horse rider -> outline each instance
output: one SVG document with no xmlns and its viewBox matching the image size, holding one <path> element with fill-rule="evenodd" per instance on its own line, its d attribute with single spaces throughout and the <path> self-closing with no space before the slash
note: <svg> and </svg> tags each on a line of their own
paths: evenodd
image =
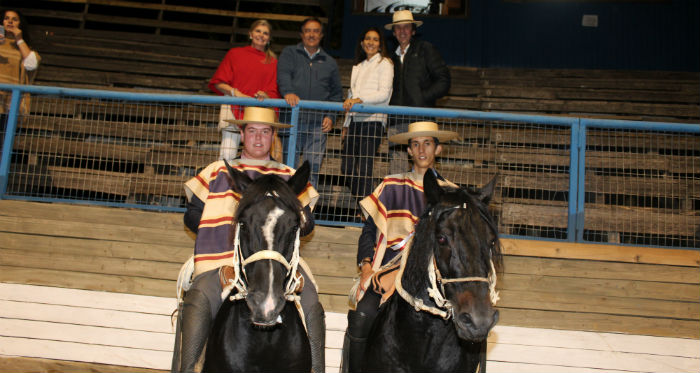
<svg viewBox="0 0 700 373">
<path fill-rule="evenodd" d="M 183 222 L 189 229 L 196 233 L 194 263 L 191 285 L 184 295 L 184 299 L 179 308 L 176 337 L 171 372 L 191 372 L 201 370 L 201 358 L 213 320 L 223 302 L 219 272 L 221 267 L 232 263 L 233 251 L 233 230 L 231 226 L 238 202 L 235 195 L 229 191 L 232 182 L 222 159 L 207 166 L 197 175 L 184 184 L 188 202 Z M 252 179 L 268 174 L 277 175 L 287 180 L 295 173 L 294 169 L 273 160 L 270 156 L 270 148 L 277 129 L 292 127 L 276 121 L 276 113 L 272 108 L 246 107 L 242 119 L 228 121 L 241 127 L 241 137 L 243 148 L 239 158 L 230 161 L 231 167 L 245 173 Z M 311 347 L 313 372 L 319 373 L 325 371 L 325 315 L 314 286 L 307 273 L 300 267 L 304 280 L 304 286 L 300 296 Z M 311 210 L 320 196 L 312 186 L 308 183 L 306 188 L 298 197 L 304 207 L 303 212 L 308 222 L 299 234 L 308 235 L 314 226 Z"/>
<path fill-rule="evenodd" d="M 441 143 L 458 137 L 457 132 L 440 130 L 435 122 L 415 122 L 408 125 L 408 131 L 389 137 L 389 141 L 408 145 L 407 151 L 412 160 L 413 168 L 408 172 L 386 176 L 373 192 L 359 203 L 365 218 L 365 222 L 358 243 L 357 263 L 360 277 L 350 295 L 356 307 L 348 312 L 348 325 L 344 340 L 342 372 L 357 372 L 361 369 L 367 338 L 372 324 L 378 312 L 379 305 L 391 294 L 398 264 L 399 255 L 411 242 L 415 226 L 426 205 L 423 189 L 423 177 L 426 172 L 433 172 L 442 186 L 458 187 L 444 178 L 435 170 L 435 159 L 442 151 Z"/>
</svg>

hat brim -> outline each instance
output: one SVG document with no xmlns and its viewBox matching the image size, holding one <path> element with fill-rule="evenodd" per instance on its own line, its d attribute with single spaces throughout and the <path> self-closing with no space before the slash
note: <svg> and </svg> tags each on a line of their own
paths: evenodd
<svg viewBox="0 0 700 373">
<path fill-rule="evenodd" d="M 399 21 L 394 23 L 386 24 L 385 27 L 386 30 L 392 30 L 393 26 L 401 24 L 406 24 L 411 23 L 416 24 L 416 27 L 420 27 L 423 23 L 422 21 L 413 21 L 407 20 L 405 21 Z"/>
<path fill-rule="evenodd" d="M 260 124 L 269 125 L 275 128 L 281 128 L 281 129 L 294 127 L 292 125 L 276 122 L 255 121 L 253 120 L 240 120 L 227 119 L 223 120 L 225 121 L 232 124 L 240 126 L 246 124 Z"/>
<path fill-rule="evenodd" d="M 437 131 L 420 131 L 400 133 L 389 137 L 389 141 L 396 143 L 404 144 L 408 143 L 410 139 L 418 137 L 433 137 L 437 138 L 441 142 L 443 142 L 459 138 L 459 136 L 456 132 L 452 131 L 443 131 L 439 130 Z"/>
</svg>

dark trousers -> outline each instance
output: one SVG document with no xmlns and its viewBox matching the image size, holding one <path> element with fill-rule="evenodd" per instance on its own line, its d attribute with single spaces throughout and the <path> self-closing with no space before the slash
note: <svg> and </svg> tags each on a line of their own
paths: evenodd
<svg viewBox="0 0 700 373">
<path fill-rule="evenodd" d="M 346 177 L 346 184 L 350 189 L 353 196 L 359 198 L 369 195 L 372 191 L 373 185 L 373 167 L 379 146 L 383 137 L 383 128 L 382 123 L 377 121 L 369 122 L 357 122 L 353 119 L 350 124 L 346 135 L 342 151 L 341 171 Z"/>
</svg>

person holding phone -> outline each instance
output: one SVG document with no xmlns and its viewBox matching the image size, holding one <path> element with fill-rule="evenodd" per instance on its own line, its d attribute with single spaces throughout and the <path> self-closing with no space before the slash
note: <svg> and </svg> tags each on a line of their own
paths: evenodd
<svg viewBox="0 0 700 373">
<path fill-rule="evenodd" d="M 39 54 L 32 50 L 29 43 L 28 25 L 22 14 L 15 10 L 7 10 L 2 11 L 3 16 L 2 23 L 2 32 L 0 32 L 0 83 L 17 84 L 31 84 L 35 77 L 40 60 Z M 9 110 L 11 92 L 0 92 L 0 115 L 4 116 Z M 23 98 L 20 108 L 20 113 L 25 114 L 29 112 L 29 99 L 28 94 Z M 2 120 L 4 128 L 6 120 Z"/>
</svg>

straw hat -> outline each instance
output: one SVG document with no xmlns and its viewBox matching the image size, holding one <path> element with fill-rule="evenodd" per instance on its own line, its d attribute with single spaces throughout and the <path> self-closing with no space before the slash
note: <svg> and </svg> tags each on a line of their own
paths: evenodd
<svg viewBox="0 0 700 373">
<path fill-rule="evenodd" d="M 388 137 L 390 142 L 406 144 L 410 139 L 418 137 L 435 137 L 441 142 L 448 141 L 459 137 L 457 133 L 453 131 L 443 131 L 438 129 L 437 123 L 424 121 L 422 122 L 415 122 L 408 125 L 408 132 L 401 133 Z"/>
<path fill-rule="evenodd" d="M 413 13 L 409 10 L 400 10 L 393 13 L 392 23 L 384 25 L 386 30 L 391 30 L 393 26 L 398 24 L 413 23 L 418 27 L 424 23 L 421 21 L 415 21 L 413 18 Z"/>
<path fill-rule="evenodd" d="M 277 128 L 290 128 L 292 125 L 281 123 L 276 121 L 276 114 L 273 108 L 253 107 L 251 106 L 244 109 L 243 119 L 238 120 L 232 119 L 225 119 L 225 121 L 234 124 L 241 126 L 247 124 L 265 124 Z"/>
</svg>

